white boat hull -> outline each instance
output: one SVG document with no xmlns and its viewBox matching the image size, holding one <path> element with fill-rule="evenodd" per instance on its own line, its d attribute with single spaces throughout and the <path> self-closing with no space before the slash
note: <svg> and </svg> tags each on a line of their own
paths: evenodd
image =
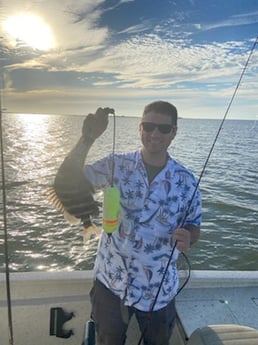
<svg viewBox="0 0 258 345">
<path fill-rule="evenodd" d="M 11 273 L 10 278 L 13 332 L 15 345 L 50 345 L 54 344 L 81 345 L 84 338 L 85 324 L 90 318 L 90 307 L 89 294 L 92 284 L 92 271 L 78 271 L 76 272 L 62 272 L 40 273 L 33 272 L 23 273 Z M 208 325 L 221 323 L 228 324 L 238 324 L 244 311 L 244 322 L 239 323 L 258 329 L 258 272 L 206 271 L 193 271 L 188 285 L 177 298 L 178 326 L 170 343 L 174 345 L 184 344 L 185 339 L 189 338 L 194 330 Z M 73 330 L 73 335 L 69 338 L 60 338 L 50 334 L 50 309 L 62 307 L 67 313 L 74 312 L 74 317 L 64 324 L 64 331 Z M 0 274 L 0 323 L 1 345 L 9 344 L 8 311 L 6 297 L 5 274 Z M 139 332 L 135 322 L 133 320 L 128 336 L 127 345 L 137 344 L 139 339 Z"/>
</svg>

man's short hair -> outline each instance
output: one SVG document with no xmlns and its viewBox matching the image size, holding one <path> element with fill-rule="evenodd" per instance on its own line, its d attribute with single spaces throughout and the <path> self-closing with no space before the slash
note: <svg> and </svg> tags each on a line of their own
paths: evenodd
<svg viewBox="0 0 258 345">
<path fill-rule="evenodd" d="M 143 118 L 145 114 L 152 111 L 170 116 L 172 121 L 173 126 L 174 125 L 177 125 L 177 119 L 178 117 L 177 112 L 177 108 L 169 102 L 163 101 L 159 100 L 161 101 L 155 101 L 145 106 L 142 117 L 143 115 Z"/>
</svg>

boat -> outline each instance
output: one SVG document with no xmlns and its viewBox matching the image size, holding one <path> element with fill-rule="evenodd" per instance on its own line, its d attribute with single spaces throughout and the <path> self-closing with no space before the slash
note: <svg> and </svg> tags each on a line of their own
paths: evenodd
<svg viewBox="0 0 258 345">
<path fill-rule="evenodd" d="M 189 282 L 176 298 L 177 319 L 170 345 L 258 345 L 258 271 L 192 271 Z M 94 345 L 89 340 L 87 331 L 90 318 L 90 306 L 89 293 L 93 280 L 93 271 L 74 271 L 72 272 L 24 272 L 10 273 L 10 281 L 13 341 L 15 345 L 52 345 L 56 344 L 65 345 Z M 9 345 L 10 329 L 8 322 L 8 304 L 5 285 L 6 274 L 0 273 L 0 323 L 1 345 Z M 137 344 L 141 336 L 136 322 L 133 317 L 129 326 L 126 345 L 132 345 Z"/>
</svg>

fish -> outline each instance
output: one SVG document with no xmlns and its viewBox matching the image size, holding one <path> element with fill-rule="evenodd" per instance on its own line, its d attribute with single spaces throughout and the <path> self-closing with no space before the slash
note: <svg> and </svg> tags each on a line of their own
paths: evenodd
<svg viewBox="0 0 258 345">
<path fill-rule="evenodd" d="M 101 231 L 93 222 L 93 218 L 97 218 L 99 215 L 99 209 L 100 203 L 94 199 L 94 188 L 84 175 L 81 167 L 77 165 L 71 157 L 67 156 L 59 168 L 55 177 L 53 185 L 48 188 L 47 193 L 47 197 L 53 206 L 63 214 L 65 220 L 69 222 L 72 225 L 79 225 L 81 222 L 84 228 L 83 233 L 84 242 L 93 236 L 100 236 Z"/>
</svg>

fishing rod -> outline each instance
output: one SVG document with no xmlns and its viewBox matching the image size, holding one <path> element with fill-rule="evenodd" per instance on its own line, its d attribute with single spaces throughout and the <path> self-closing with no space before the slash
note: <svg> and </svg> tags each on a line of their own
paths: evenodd
<svg viewBox="0 0 258 345">
<path fill-rule="evenodd" d="M 9 340 L 10 345 L 14 344 L 13 332 L 12 311 L 11 301 L 10 282 L 9 258 L 8 244 L 7 225 L 7 204 L 5 180 L 5 170 L 4 168 L 5 164 L 4 160 L 3 137 L 2 114 L 2 105 L 1 94 L 0 101 L 0 139 L 1 153 L 0 151 L 1 159 L 1 169 L 2 191 L 3 214 L 4 236 L 4 248 L 5 266 L 6 288 L 7 301 L 8 317 Z"/>
<path fill-rule="evenodd" d="M 240 76 L 226 110 L 212 144 L 204 164 L 202 169 L 198 180 L 189 203 L 188 207 L 182 222 L 182 226 L 183 228 L 187 217 L 188 212 L 193 202 L 195 196 L 198 189 L 211 156 L 223 126 L 236 95 L 252 55 L 258 42 L 258 36 L 257 36 L 250 51 Z M 154 309 L 164 281 L 170 265 L 177 245 L 177 241 L 176 240 L 172 249 L 166 266 L 159 286 L 153 302 L 149 311 L 150 316 Z M 188 282 L 190 278 L 190 262 L 187 257 L 185 253 L 181 252 L 186 260 L 189 267 L 189 273 L 187 278 L 182 287 L 177 291 L 176 296 L 181 292 Z M 146 326 L 142 333 L 141 331 L 141 336 L 139 340 L 138 345 L 140 345 L 143 339 L 147 326 Z"/>
</svg>

